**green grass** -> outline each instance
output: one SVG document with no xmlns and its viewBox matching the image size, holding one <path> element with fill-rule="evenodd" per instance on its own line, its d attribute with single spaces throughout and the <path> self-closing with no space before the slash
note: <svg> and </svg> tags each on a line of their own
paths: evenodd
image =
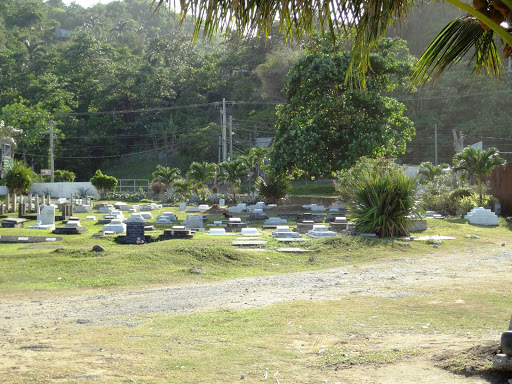
<svg viewBox="0 0 512 384">
<path fill-rule="evenodd" d="M 296 196 L 300 197 L 304 196 L 337 198 L 339 196 L 334 189 L 332 182 L 332 180 L 328 180 L 320 179 L 321 180 L 309 181 L 292 181 L 292 189 L 291 196 Z"/>
<path fill-rule="evenodd" d="M 274 251 L 283 244 L 267 237 L 266 252 L 252 252 L 230 246 L 235 237 L 211 237 L 199 232 L 192 240 L 172 240 L 140 245 L 122 245 L 115 243 L 113 236 L 105 239 L 91 238 L 92 234 L 101 230 L 102 226 L 84 219 L 89 214 L 78 214 L 83 225 L 89 229 L 87 234 L 64 236 L 64 241 L 50 244 L 1 244 L 2 250 L 0 257 L 0 294 L 22 294 L 43 290 L 58 292 L 80 292 L 84 289 L 110 289 L 123 290 L 150 285 L 173 284 L 225 280 L 239 277 L 316 270 L 351 264 L 359 264 L 382 258 L 406 257 L 417 257 L 426 252 L 437 252 L 456 251 L 499 244 L 511 234 L 504 220 L 498 228 L 488 228 L 461 223 L 457 220 L 429 220 L 429 229 L 420 235 L 444 235 L 457 237 L 456 241 L 445 241 L 436 249 L 426 242 L 408 242 L 410 247 L 403 246 L 404 241 L 384 239 L 368 239 L 344 236 L 322 240 L 314 240 L 301 245 L 313 251 L 307 254 L 287 254 Z M 0 235 L 14 235 L 53 236 L 50 231 L 7 229 L 1 228 Z M 98 255 L 90 250 L 96 243 L 106 249 Z M 187 215 L 180 211 L 177 215 L 181 221 Z M 153 233 L 155 237 L 164 231 L 160 228 Z M 202 269 L 201 274 L 190 273 L 194 269 Z M 466 235 L 476 235 L 481 237 L 468 239 Z M 272 230 L 265 230 L 264 234 L 269 235 Z M 210 217 L 211 222 L 221 217 Z M 176 212 L 177 208 L 164 208 Z M 159 212 L 153 212 L 154 220 Z M 33 223 L 28 221 L 26 227 Z"/>
</svg>

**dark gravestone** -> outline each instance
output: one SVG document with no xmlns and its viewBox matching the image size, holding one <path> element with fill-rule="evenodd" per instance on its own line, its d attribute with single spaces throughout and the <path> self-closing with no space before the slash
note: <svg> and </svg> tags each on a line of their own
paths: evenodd
<svg viewBox="0 0 512 384">
<path fill-rule="evenodd" d="M 19 218 L 23 218 L 26 214 L 26 204 L 24 203 L 19 203 L 19 209 L 18 216 Z"/>
<path fill-rule="evenodd" d="M 144 223 L 128 223 L 126 226 L 126 244 L 139 244 L 144 241 L 145 237 L 144 236 Z"/>
</svg>

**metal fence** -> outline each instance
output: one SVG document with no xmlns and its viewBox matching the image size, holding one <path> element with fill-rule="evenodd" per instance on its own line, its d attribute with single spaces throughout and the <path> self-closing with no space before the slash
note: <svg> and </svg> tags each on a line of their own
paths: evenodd
<svg viewBox="0 0 512 384">
<path fill-rule="evenodd" d="M 133 193 L 137 192 L 141 190 L 148 193 L 150 180 L 146 179 L 118 179 L 118 184 L 116 188 L 116 192 L 129 192 Z"/>
</svg>

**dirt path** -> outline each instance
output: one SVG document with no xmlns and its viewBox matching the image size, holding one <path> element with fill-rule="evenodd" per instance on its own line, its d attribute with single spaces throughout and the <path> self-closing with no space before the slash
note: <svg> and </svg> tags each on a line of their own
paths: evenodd
<svg viewBox="0 0 512 384">
<path fill-rule="evenodd" d="M 445 255 L 439 248 L 421 258 L 405 258 L 381 261 L 361 266 L 349 266 L 330 270 L 251 278 L 238 279 L 226 282 L 166 287 L 128 292 L 78 296 L 32 301 L 4 301 L 0 303 L 0 316 L 1 346 L 4 351 L 0 363 L 0 370 L 9 368 L 20 354 L 9 354 L 9 346 L 17 345 L 11 340 L 26 337 L 36 329 L 51 326 L 64 326 L 71 323 L 78 324 L 135 326 L 126 316 L 151 313 L 185 314 L 220 309 L 256 308 L 279 302 L 302 300 L 338 299 L 348 295 L 367 295 L 390 298 L 397 298 L 434 292 L 456 281 L 465 283 L 508 276 L 512 269 L 512 251 L 501 248 L 491 248 Z M 481 383 L 488 382 L 478 378 L 460 378 L 435 368 L 430 364 L 424 364 L 419 367 L 403 362 L 394 367 L 384 366 L 375 371 L 374 379 L 362 382 L 389 383 L 432 382 L 434 376 L 438 378 L 435 383 Z M 344 382 L 359 382 L 348 377 Z M 356 375 L 358 367 L 351 370 Z M 406 379 L 406 374 L 414 376 Z"/>
</svg>

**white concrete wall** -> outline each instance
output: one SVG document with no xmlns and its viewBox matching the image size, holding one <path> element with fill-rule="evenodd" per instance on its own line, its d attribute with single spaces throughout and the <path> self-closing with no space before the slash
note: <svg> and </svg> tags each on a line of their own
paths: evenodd
<svg viewBox="0 0 512 384">
<path fill-rule="evenodd" d="M 100 198 L 99 194 L 95 187 L 89 182 L 57 182 L 53 183 L 33 183 L 30 189 L 30 193 L 38 193 L 40 194 L 47 190 L 51 190 L 51 198 L 69 198 L 73 195 L 78 193 L 77 188 L 83 188 L 88 189 L 87 195 L 92 196 L 96 199 Z"/>
</svg>

